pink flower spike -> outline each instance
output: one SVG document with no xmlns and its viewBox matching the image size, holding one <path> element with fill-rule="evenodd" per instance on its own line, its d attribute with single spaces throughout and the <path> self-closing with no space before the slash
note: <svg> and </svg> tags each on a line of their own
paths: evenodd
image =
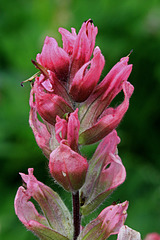
<svg viewBox="0 0 160 240">
<path fill-rule="evenodd" d="M 79 239 L 83 239 L 84 238 L 86 240 L 94 239 L 105 240 L 111 235 L 117 234 L 119 231 L 119 230 L 123 225 L 126 219 L 127 215 L 126 211 L 128 207 L 128 202 L 126 201 L 124 202 L 116 205 L 112 205 L 104 209 L 95 220 L 91 221 L 82 231 L 80 234 Z"/>
<path fill-rule="evenodd" d="M 141 236 L 140 233 L 132 229 L 125 225 L 123 225 L 120 229 L 117 240 L 141 240 Z"/>
<path fill-rule="evenodd" d="M 103 56 L 101 53 L 100 49 L 97 47 L 96 47 L 93 54 L 94 54 L 94 56 L 92 60 L 83 65 L 75 75 L 75 76 L 70 86 L 70 88 L 69 92 L 73 99 L 77 102 L 82 102 L 86 100 L 90 95 L 96 86 L 98 82 L 102 71 L 104 66 L 105 61 Z M 90 65 L 90 69 L 89 70 L 87 69 Z"/>
<path fill-rule="evenodd" d="M 102 139 L 114 129 L 118 126 L 127 110 L 128 110 L 129 104 L 129 100 L 133 92 L 134 88 L 129 82 L 124 82 L 122 86 L 125 97 L 124 101 L 116 108 L 108 108 L 104 111 L 95 124 L 83 132 L 82 131 L 83 127 L 81 130 L 81 132 L 79 138 L 79 144 L 91 144 L 96 142 Z"/>
<path fill-rule="evenodd" d="M 88 167 L 88 165 L 87 160 L 80 155 L 76 152 L 73 151 L 70 147 L 65 144 L 67 142 L 64 140 L 62 140 L 59 147 L 54 150 L 50 155 L 49 167 L 50 171 L 51 174 L 54 179 L 63 186 L 65 190 L 69 191 L 74 192 L 81 188 L 84 183 Z"/>
<path fill-rule="evenodd" d="M 160 234 L 159 234 L 155 232 L 153 233 L 151 233 L 147 234 L 147 235 L 144 240 L 160 240 Z"/>
<path fill-rule="evenodd" d="M 55 39 L 50 37 L 46 37 L 42 51 L 42 53 L 37 55 L 36 59 L 38 63 L 47 69 L 51 70 L 52 71 L 56 74 L 59 79 L 66 81 L 67 79 L 69 68 L 69 57 L 68 55 L 62 48 L 58 47 L 58 45 Z"/>
</svg>

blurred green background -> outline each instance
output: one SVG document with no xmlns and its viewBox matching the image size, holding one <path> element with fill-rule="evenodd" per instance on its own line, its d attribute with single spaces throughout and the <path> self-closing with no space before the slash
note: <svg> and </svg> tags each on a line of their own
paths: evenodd
<svg viewBox="0 0 160 240">
<path fill-rule="evenodd" d="M 125 224 L 141 232 L 143 238 L 149 232 L 156 231 L 160 233 L 160 173 L 159 132 L 160 74 L 160 2 L 155 0 L 126 0 L 122 1 L 116 0 L 51 0 L 34 0 L 30 1 L 18 0 L 10 0 L 4 1 L 0 0 L 0 179 L 0 239 L 7 240 L 18 240 L 37 239 L 24 228 L 15 215 L 13 204 L 17 189 L 22 183 L 18 172 L 27 173 L 28 167 L 33 167 L 35 175 L 39 180 L 47 184 L 60 193 L 67 205 L 71 210 L 70 194 L 66 193 L 51 180 L 48 173 L 47 161 L 36 144 L 31 130 L 28 123 L 29 107 L 28 101 L 30 88 L 28 83 L 22 89 L 19 83 L 32 75 L 37 71 L 31 63 L 31 59 L 35 59 L 37 53 L 41 52 L 44 39 L 46 35 L 56 38 L 62 47 L 61 36 L 58 32 L 58 27 L 63 27 L 69 30 L 74 27 L 79 30 L 83 21 L 92 18 L 99 31 L 96 42 L 101 49 L 107 61 L 102 75 L 102 79 L 112 66 L 122 57 L 127 55 L 132 48 L 134 50 L 130 57 L 130 61 L 134 66 L 129 80 L 136 88 L 130 102 L 130 107 L 125 117 L 117 130 L 121 140 L 119 147 L 119 154 L 127 170 L 127 177 L 125 183 L 117 189 L 91 217 L 83 220 L 83 224 L 95 217 L 102 209 L 118 199 L 122 201 L 129 200 L 128 218 Z M 94 151 L 95 145 L 83 149 L 83 153 L 89 158 Z"/>
</svg>

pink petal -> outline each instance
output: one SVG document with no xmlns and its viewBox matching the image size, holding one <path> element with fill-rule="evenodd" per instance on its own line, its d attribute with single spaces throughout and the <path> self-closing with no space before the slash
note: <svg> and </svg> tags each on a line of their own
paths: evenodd
<svg viewBox="0 0 160 240">
<path fill-rule="evenodd" d="M 100 205 L 108 196 L 112 191 L 116 189 L 119 185 L 123 183 L 126 177 L 126 172 L 121 160 L 116 152 L 117 145 L 120 141 L 117 135 L 115 130 L 107 136 L 102 140 L 93 156 L 89 162 L 89 166 L 87 174 L 85 183 L 81 190 L 81 194 L 85 200 L 84 204 L 81 208 L 82 215 L 87 215 Z"/>
<path fill-rule="evenodd" d="M 100 176 L 99 183 L 99 187 L 101 190 L 104 189 L 108 191 L 109 191 L 116 188 L 120 185 L 125 181 L 126 175 L 125 167 L 124 167 L 120 158 L 118 155 L 114 155 L 110 153 L 108 158 L 106 159 L 109 161 L 106 161 L 105 166 L 104 166 Z M 109 168 L 108 166 L 109 164 Z"/>
<path fill-rule="evenodd" d="M 94 124 L 97 120 L 103 113 L 103 112 L 109 105 L 114 98 L 122 89 L 122 87 L 127 80 L 129 76 L 132 69 L 132 65 L 128 65 L 128 62 L 129 58 L 125 57 L 113 67 L 107 75 L 103 80 L 103 81 L 98 84 L 93 92 L 84 104 L 81 113 L 83 120 L 81 124 L 81 129 L 85 129 L 88 128 Z M 83 115 L 85 116 L 83 119 Z M 89 117 L 92 116 L 92 118 Z"/>
<path fill-rule="evenodd" d="M 59 144 L 62 139 L 67 139 L 67 130 L 68 124 L 66 120 L 65 119 L 61 119 L 57 114 L 55 127 L 56 139 L 58 140 Z"/>
<path fill-rule="evenodd" d="M 68 144 L 71 149 L 78 152 L 78 141 L 79 135 L 80 123 L 78 117 L 78 108 L 73 112 L 66 116 L 67 120 L 63 119 L 61 119 L 58 115 L 56 118 L 56 122 L 55 127 L 56 137 L 59 143 L 60 143 L 61 140 L 66 139 L 67 144 Z"/>
<path fill-rule="evenodd" d="M 37 115 L 36 109 L 31 107 L 30 112 L 29 121 L 30 127 L 31 127 L 35 137 L 36 141 L 38 145 L 42 150 L 44 154 L 48 159 L 51 152 L 50 145 L 50 140 L 51 136 L 46 127 L 43 123 L 38 120 Z"/>
<path fill-rule="evenodd" d="M 123 87 L 123 89 L 125 97 L 124 101 L 116 108 L 110 108 L 106 109 L 100 117 L 98 121 L 91 127 L 86 130 L 80 134 L 79 139 L 79 144 L 91 144 L 98 141 L 104 137 L 108 134 L 114 129 L 116 128 L 121 121 L 124 115 L 128 109 L 129 105 L 129 100 L 133 92 L 133 86 L 128 82 L 124 82 Z"/>
<path fill-rule="evenodd" d="M 117 150 L 117 146 L 120 142 L 120 139 L 117 134 L 116 130 L 113 130 L 111 133 L 106 136 L 98 146 L 95 153 L 94 154 L 94 158 L 100 159 L 99 158 L 101 157 L 106 158 L 106 156 L 110 153 L 115 154 L 116 150 Z"/>
<path fill-rule="evenodd" d="M 79 152 L 78 151 L 78 143 L 79 135 L 80 123 L 78 117 L 78 107 L 74 112 L 70 114 L 68 122 L 68 126 L 67 135 L 68 144 L 72 150 Z"/>
<path fill-rule="evenodd" d="M 71 216 L 68 210 L 59 196 L 59 195 L 50 188 L 37 180 L 34 176 L 33 173 L 33 168 L 29 168 L 31 169 L 28 169 L 28 175 L 26 174 L 20 173 L 21 176 L 23 180 L 26 184 L 28 189 L 24 190 L 21 186 L 20 188 L 24 191 L 19 193 L 19 190 L 18 192 L 15 199 L 15 207 L 16 213 L 21 221 L 27 226 L 25 227 L 31 227 L 30 222 L 31 220 L 36 221 L 43 224 L 46 220 L 45 226 L 49 226 L 52 229 L 64 235 L 65 236 L 71 236 L 72 234 L 72 223 Z M 28 201 L 32 196 L 37 202 L 41 208 L 46 218 L 42 217 L 39 215 L 34 206 L 33 203 Z M 25 222 L 25 221 L 27 215 L 27 222 Z M 43 219 L 43 222 L 39 220 Z"/>
<path fill-rule="evenodd" d="M 113 67 L 100 84 L 99 84 L 95 90 L 95 94 L 99 95 L 103 94 L 102 100 L 106 99 L 105 98 L 109 99 L 110 94 L 112 97 L 108 103 L 108 105 L 117 94 L 122 88 L 122 82 L 127 81 L 128 78 L 132 70 L 132 64 L 128 65 L 129 57 L 124 57 Z"/>
<path fill-rule="evenodd" d="M 102 211 L 98 217 L 98 219 L 103 220 L 102 228 L 106 231 L 106 233 L 110 235 L 116 234 L 120 231 L 119 230 L 124 223 L 127 217 L 127 215 L 126 211 L 128 207 L 128 202 L 126 201 L 124 202 L 116 205 L 112 205 L 108 207 L 103 210 Z"/>
<path fill-rule="evenodd" d="M 95 39 L 98 31 L 96 26 L 95 28 L 94 25 L 90 19 L 89 20 L 83 23 L 81 28 L 76 39 L 74 44 L 72 57 L 71 72 L 71 80 L 70 78 L 71 82 L 75 74 L 82 65 L 89 61 L 93 51 L 95 44 Z"/>
<path fill-rule="evenodd" d="M 99 48 L 97 46 L 94 51 L 94 56 L 92 60 L 83 65 L 75 75 L 75 76 L 70 86 L 70 88 L 69 92 L 73 99 L 78 102 L 82 102 L 86 100 L 90 95 L 96 86 L 98 82 L 102 71 L 104 66 L 104 58 Z M 90 64 L 90 68 L 88 71 L 87 69 Z"/>
<path fill-rule="evenodd" d="M 59 28 L 59 32 L 61 33 L 62 37 L 63 45 L 63 49 L 67 52 L 69 56 L 72 55 L 73 51 L 74 44 L 77 37 L 77 36 L 76 32 L 74 28 L 72 28 L 72 33 L 71 33 L 65 29 L 63 28 Z"/>
<path fill-rule="evenodd" d="M 66 80 L 68 74 L 69 66 L 69 57 L 68 55 L 62 48 L 58 47 L 58 45 L 55 39 L 50 37 L 46 37 L 42 51 L 42 53 L 37 55 L 36 59 L 38 63 L 42 65 L 44 67 L 54 72 L 57 76 L 59 78 L 62 80 Z"/>
<path fill-rule="evenodd" d="M 30 228 L 31 225 L 30 222 L 31 219 L 37 222 L 39 222 L 45 224 L 45 226 L 49 226 L 47 220 L 42 216 L 38 213 L 35 207 L 32 202 L 29 201 L 29 200 L 31 197 L 27 190 L 25 190 L 21 185 L 18 190 L 15 198 L 14 205 L 16 214 L 21 222 L 28 228 Z"/>
</svg>

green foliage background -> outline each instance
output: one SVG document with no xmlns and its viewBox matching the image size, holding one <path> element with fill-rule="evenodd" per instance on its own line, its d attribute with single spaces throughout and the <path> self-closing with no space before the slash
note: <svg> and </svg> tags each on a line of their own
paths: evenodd
<svg viewBox="0 0 160 240">
<path fill-rule="evenodd" d="M 102 79 L 109 70 L 121 57 L 125 56 L 134 49 L 129 61 L 134 65 L 130 80 L 135 87 L 135 91 L 131 99 L 129 110 L 117 130 L 121 140 L 119 147 L 119 154 L 127 170 L 127 178 L 124 184 L 118 188 L 92 216 L 83 220 L 83 224 L 97 216 L 101 209 L 118 199 L 122 201 L 129 200 L 130 204 L 128 211 L 127 225 L 141 232 L 143 238 L 149 232 L 156 231 L 160 233 L 160 165 L 159 142 L 159 121 L 160 59 L 160 2 L 155 0 L 150 1 L 146 0 L 113 0 L 87 0 L 32 0 L 27 1 L 21 0 L 10 0 L 4 1 L 0 0 L 0 179 L 0 239 L 7 240 L 14 239 L 18 240 L 37 239 L 30 232 L 26 231 L 15 215 L 13 204 L 17 188 L 22 184 L 18 172 L 27 173 L 28 167 L 34 167 L 36 177 L 60 193 L 71 210 L 70 194 L 66 193 L 49 178 L 47 161 L 42 155 L 35 142 L 34 137 L 28 123 L 29 106 L 28 102 L 30 87 L 27 83 L 24 88 L 20 88 L 20 82 L 37 72 L 31 62 L 41 50 L 44 39 L 46 35 L 56 38 L 62 47 L 61 37 L 58 31 L 59 26 L 69 29 L 74 26 L 78 31 L 84 20 L 92 18 L 99 31 L 96 42 L 106 59 L 106 64 L 102 75 Z M 83 148 L 83 153 L 89 158 L 94 151 L 95 145 Z"/>
</svg>

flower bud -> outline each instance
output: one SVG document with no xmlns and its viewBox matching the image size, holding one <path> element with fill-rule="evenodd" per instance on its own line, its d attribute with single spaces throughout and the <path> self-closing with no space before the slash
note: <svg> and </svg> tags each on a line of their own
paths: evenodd
<svg viewBox="0 0 160 240">
<path fill-rule="evenodd" d="M 68 146 L 65 143 L 67 142 L 64 140 L 62 140 L 59 147 L 54 150 L 50 155 L 49 167 L 50 171 L 51 174 L 54 179 L 63 186 L 65 190 L 73 192 L 75 192 L 81 188 L 84 183 L 88 167 L 88 163 L 86 159 L 81 156 L 81 155 L 74 151 Z"/>
<path fill-rule="evenodd" d="M 73 150 L 77 152 L 78 152 L 78 143 L 79 135 L 80 123 L 78 117 L 78 107 L 74 112 L 66 115 L 67 120 L 63 119 L 61 119 L 58 115 L 56 118 L 56 122 L 55 127 L 56 137 L 59 143 L 60 143 L 61 140 L 66 139 L 67 145 Z"/>
</svg>

